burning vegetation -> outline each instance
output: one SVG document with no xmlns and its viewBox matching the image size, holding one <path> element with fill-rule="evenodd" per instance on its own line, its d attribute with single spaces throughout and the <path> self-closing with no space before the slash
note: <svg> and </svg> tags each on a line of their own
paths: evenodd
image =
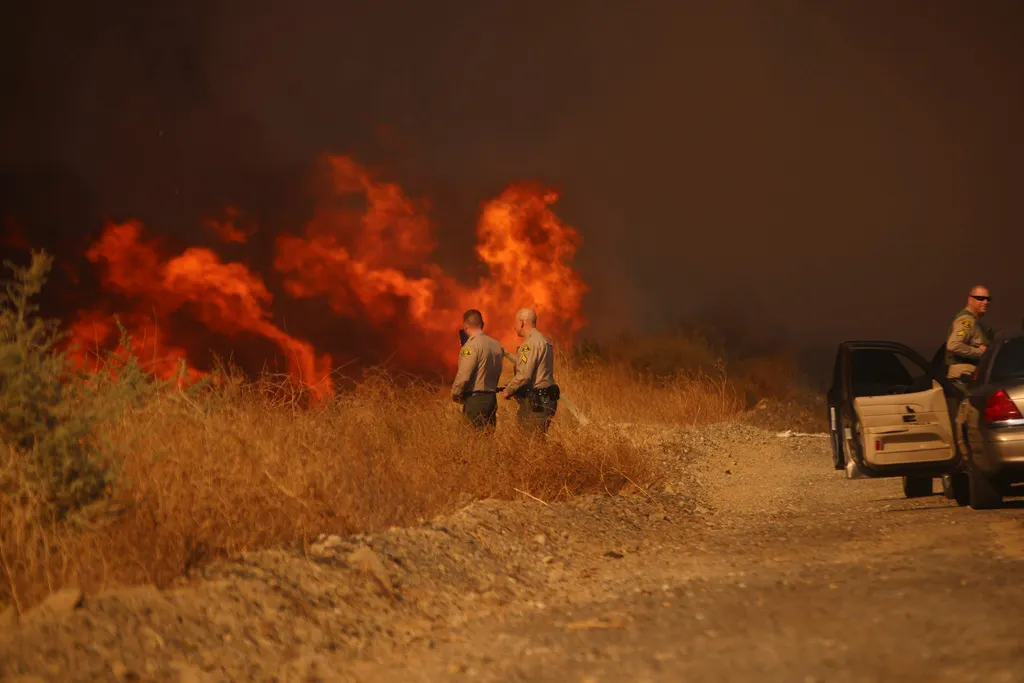
<svg viewBox="0 0 1024 683">
<path fill-rule="evenodd" d="M 169 583 L 204 561 L 248 549 L 302 544 L 322 532 L 345 534 L 416 522 L 477 498 L 530 496 L 552 501 L 584 493 L 614 493 L 626 485 L 649 487 L 661 479 L 661 456 L 632 426 L 689 425 L 746 418 L 750 391 L 787 401 L 794 400 L 793 369 L 783 358 L 723 362 L 724 352 L 695 335 L 662 336 L 652 348 L 674 350 L 675 367 L 651 371 L 642 340 L 583 350 L 569 344 L 585 322 L 579 312 L 586 287 L 571 266 L 580 236 L 551 211 L 556 194 L 533 184 L 512 185 L 480 208 L 476 253 L 483 273 L 473 285 L 460 282 L 429 261 L 436 243 L 426 214 L 395 185 L 378 181 L 350 158 L 329 157 L 329 190 L 302 229 L 276 236 L 272 261 L 281 296 L 247 263 L 226 260 L 206 246 L 170 249 L 136 220 L 107 224 L 85 255 L 100 272 L 104 295 L 70 319 L 65 340 L 37 314 L 32 300 L 42 291 L 52 259 L 36 251 L 29 267 L 14 266 L 0 316 L 0 614 L 8 602 L 22 611 L 69 582 L 91 591 L 110 583 Z M 478 307 L 489 320 L 500 320 L 519 305 L 535 306 L 558 344 L 557 377 L 562 389 L 592 421 L 582 426 L 561 410 L 547 439 L 531 440 L 519 433 L 507 402 L 500 405 L 498 431 L 483 449 L 442 386 L 421 381 L 397 382 L 384 371 L 369 372 L 359 383 L 338 381 L 334 356 L 278 321 L 302 301 L 316 301 L 332 321 L 355 321 L 381 339 L 408 340 L 389 349 L 405 367 L 455 369 L 454 326 L 465 308 Z M 286 361 L 284 371 L 240 372 L 233 366 L 197 364 L 201 348 L 217 341 L 260 340 Z M 228 245 L 245 245 L 260 232 L 233 206 L 203 227 Z M 804 413 L 790 413 L 785 426 L 809 428 Z"/>
<path fill-rule="evenodd" d="M 71 324 L 69 347 L 79 368 L 96 367 L 97 351 L 110 349 L 120 339 L 113 319 L 116 313 L 134 338 L 141 364 L 159 377 L 170 377 L 185 360 L 191 382 L 210 370 L 197 364 L 189 350 L 205 351 L 213 339 L 269 342 L 276 354 L 264 364 L 279 367 L 321 397 L 334 393 L 331 369 L 338 361 L 302 337 L 301 331 L 286 330 L 276 321 L 296 301 L 312 300 L 322 306 L 323 314 L 340 323 L 353 321 L 388 345 L 390 363 L 401 369 L 447 368 L 452 365 L 453 332 L 466 308 L 480 309 L 487 320 L 504 320 L 518 307 L 529 306 L 542 312 L 545 330 L 565 346 L 584 325 L 580 304 L 587 289 L 571 263 L 580 242 L 579 232 L 562 222 L 552 210 L 558 194 L 532 183 L 513 184 L 482 206 L 476 229 L 476 255 L 483 272 L 476 283 L 462 284 L 430 260 L 437 243 L 425 208 L 405 195 L 399 185 L 379 180 L 350 157 L 328 156 L 323 165 L 327 183 L 309 221 L 302 228 L 274 238 L 273 276 L 281 281 L 284 296 L 276 300 L 261 275 L 242 262 L 226 262 L 210 247 L 190 247 L 177 254 L 164 253 L 159 240 L 146 235 L 145 225 L 135 220 L 107 224 L 85 255 L 99 269 L 105 304 L 79 312 Z M 205 220 L 204 227 L 226 243 L 245 244 L 259 228 L 243 221 L 238 207 L 227 207 L 222 218 Z M 188 334 L 169 321 L 183 316 L 188 319 Z M 502 340 L 511 346 L 517 343 L 513 337 Z"/>
</svg>

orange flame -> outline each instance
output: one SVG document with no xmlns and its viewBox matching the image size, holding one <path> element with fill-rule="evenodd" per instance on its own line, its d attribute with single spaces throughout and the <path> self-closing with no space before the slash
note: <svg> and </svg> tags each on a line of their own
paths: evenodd
<svg viewBox="0 0 1024 683">
<path fill-rule="evenodd" d="M 209 217 L 203 221 L 204 227 L 216 234 L 223 242 L 245 244 L 255 231 L 251 228 L 244 230 L 236 225 L 242 214 L 241 210 L 233 206 L 229 206 L 224 208 L 224 219 Z"/>
<path fill-rule="evenodd" d="M 71 325 L 69 331 L 72 342 L 67 356 L 74 366 L 87 372 L 97 371 L 102 367 L 110 367 L 110 359 L 100 356 L 114 342 L 119 342 L 119 331 L 116 327 L 114 317 L 99 311 L 87 311 L 81 313 Z M 140 331 L 143 336 L 131 340 L 132 348 L 142 368 L 162 378 L 177 376 L 181 369 L 181 361 L 188 357 L 184 349 L 163 344 L 164 335 L 158 326 L 149 324 L 145 316 L 130 313 L 126 319 L 118 319 L 126 329 Z M 186 365 L 184 375 L 179 378 L 179 386 L 191 384 L 208 374 Z M 127 350 L 118 344 L 112 351 L 115 375 L 117 366 L 128 360 Z"/>
<path fill-rule="evenodd" d="M 327 156 L 328 189 L 300 234 L 283 234 L 276 239 L 274 267 L 283 277 L 283 292 L 292 299 L 321 300 L 336 317 L 360 321 L 394 344 L 393 360 L 420 367 L 452 366 L 455 359 L 455 331 L 466 308 L 482 310 L 490 332 L 511 348 L 517 341 L 511 326 L 513 312 L 524 305 L 538 310 L 541 328 L 561 342 L 569 342 L 584 324 L 580 306 L 587 289 L 571 265 L 581 237 L 550 210 L 558 194 L 534 184 L 513 184 L 482 206 L 477 228 L 478 243 L 474 252 L 486 270 L 473 287 L 461 284 L 428 259 L 437 244 L 423 205 L 408 199 L 397 184 L 375 180 L 367 170 L 348 157 Z M 169 314 L 184 311 L 212 333 L 233 338 L 246 335 L 271 341 L 287 357 L 290 371 L 320 396 L 331 393 L 331 354 L 318 354 L 310 342 L 289 335 L 270 320 L 274 298 L 261 277 L 241 263 L 225 263 L 212 250 L 193 246 L 170 258 L 160 255 L 157 243 L 143 241 L 141 223 L 108 224 L 85 256 L 102 267 L 103 287 L 134 302 L 136 311 L 127 318 L 134 331 L 145 325 L 145 310 L 164 320 Z M 167 376 L 178 358 L 187 358 L 186 351 L 164 340 L 180 338 L 166 329 L 160 334 L 143 334 L 143 347 L 153 372 Z M 114 329 L 102 312 L 84 311 L 71 328 L 72 339 L 96 346 L 109 345 Z M 227 242 L 244 243 L 252 233 L 237 229 L 238 208 L 228 207 L 225 221 L 207 220 L 205 224 Z"/>
</svg>

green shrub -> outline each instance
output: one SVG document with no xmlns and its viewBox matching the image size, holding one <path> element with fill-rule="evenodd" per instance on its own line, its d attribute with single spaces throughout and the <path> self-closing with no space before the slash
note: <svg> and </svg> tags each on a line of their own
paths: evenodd
<svg viewBox="0 0 1024 683">
<path fill-rule="evenodd" d="M 101 498 L 118 472 L 112 447 L 99 439 L 97 426 L 157 389 L 160 385 L 140 369 L 131 352 L 130 339 L 122 332 L 122 342 L 128 354 L 121 353 L 116 362 L 107 363 L 98 375 L 89 376 L 75 372 L 60 348 L 63 337 L 56 322 L 39 318 L 33 298 L 41 292 L 53 260 L 44 252 L 32 252 L 31 264 L 26 268 L 4 261 L 14 277 L 6 280 L 0 300 L 0 437 L 19 458 L 18 485 L 31 487 L 33 494 L 46 502 L 58 520 Z"/>
</svg>

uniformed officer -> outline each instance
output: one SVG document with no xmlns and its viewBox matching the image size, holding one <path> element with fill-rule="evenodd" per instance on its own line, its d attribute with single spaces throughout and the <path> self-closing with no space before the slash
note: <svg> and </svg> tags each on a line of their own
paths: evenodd
<svg viewBox="0 0 1024 683">
<path fill-rule="evenodd" d="M 463 327 L 468 337 L 460 352 L 457 373 L 451 389 L 452 400 L 463 405 L 463 413 L 474 427 L 488 429 L 496 427 L 497 397 L 497 387 L 504 358 L 504 350 L 499 342 L 483 332 L 484 321 L 479 310 L 472 309 L 465 312 L 463 318 Z"/>
<path fill-rule="evenodd" d="M 947 376 L 960 391 L 966 391 L 966 380 L 975 371 L 978 361 L 992 340 L 992 331 L 980 321 L 987 311 L 988 305 L 991 298 L 989 290 L 980 284 L 971 288 L 966 307 L 957 313 L 947 333 L 945 359 L 947 366 Z"/>
<path fill-rule="evenodd" d="M 554 379 L 553 369 L 554 359 L 553 347 L 540 331 L 536 330 L 537 316 L 533 309 L 525 308 L 517 312 L 515 318 L 515 328 L 517 335 L 523 339 L 516 352 L 514 377 L 505 388 L 503 395 L 506 399 L 516 397 L 520 403 L 517 415 L 519 424 L 526 429 L 546 432 L 557 410 L 559 395 L 559 388 Z"/>
</svg>

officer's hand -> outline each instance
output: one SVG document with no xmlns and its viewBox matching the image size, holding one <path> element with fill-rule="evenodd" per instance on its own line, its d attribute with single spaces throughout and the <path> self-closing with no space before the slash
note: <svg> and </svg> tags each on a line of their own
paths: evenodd
<svg viewBox="0 0 1024 683">
<path fill-rule="evenodd" d="M 979 348 L 980 352 L 984 353 L 987 349 L 987 346 L 985 345 L 981 345 L 977 348 Z"/>
<path fill-rule="evenodd" d="M 507 400 L 511 398 L 511 395 L 509 391 L 507 390 L 506 389 L 503 393 L 503 398 Z"/>
</svg>

